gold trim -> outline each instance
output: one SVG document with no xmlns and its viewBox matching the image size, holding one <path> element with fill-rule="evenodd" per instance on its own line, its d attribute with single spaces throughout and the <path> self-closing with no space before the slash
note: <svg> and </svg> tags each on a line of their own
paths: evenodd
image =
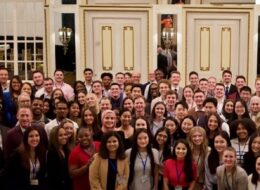
<svg viewBox="0 0 260 190">
<path fill-rule="evenodd" d="M 124 69 L 128 71 L 133 70 L 134 68 L 134 30 L 133 26 L 124 26 L 123 29 L 123 47 L 124 63 Z M 131 31 L 131 35 L 130 33 L 132 40 L 132 49 L 130 46 L 129 49 L 131 48 L 132 50 L 132 63 L 128 63 L 131 61 L 126 58 L 129 56 L 126 56 L 128 49 L 128 47 L 126 47 L 126 32 L 130 30 Z"/>
<path fill-rule="evenodd" d="M 232 43 L 231 34 L 231 28 L 229 27 L 222 27 L 221 32 L 221 71 L 228 70 L 230 70 L 231 66 L 231 41 Z M 229 62 L 228 60 L 229 64 L 228 62 L 227 67 L 223 66 L 223 51 L 226 51 L 224 50 L 223 49 L 224 40 L 223 38 L 224 32 L 228 32 L 230 34 L 226 34 L 229 35 L 229 46 L 230 46 L 228 52 L 229 50 Z M 227 43 L 228 43 L 228 42 L 224 42 Z"/>
<path fill-rule="evenodd" d="M 210 69 L 210 28 L 208 27 L 201 27 L 200 30 L 200 70 L 203 71 L 209 71 Z M 205 50 L 202 46 L 203 45 L 204 47 L 204 43 L 202 43 L 202 41 L 203 37 L 202 37 L 204 32 L 207 32 L 208 34 L 208 49 L 207 47 L 208 55 L 208 61 L 207 66 L 203 65 L 202 64 L 202 57 L 204 53 L 204 51 L 202 51 L 202 49 Z"/>
<path fill-rule="evenodd" d="M 48 69 L 48 64 L 47 66 L 48 62 L 48 47 L 47 40 L 48 42 L 47 38 L 48 39 L 47 31 L 48 33 L 47 28 L 47 12 L 46 14 L 47 10 L 45 8 L 44 10 L 45 26 L 45 44 L 44 42 L 45 48 L 45 65 L 44 63 L 45 67 L 44 66 L 45 70 L 45 76 L 49 76 Z"/>
<path fill-rule="evenodd" d="M 188 74 L 187 67 L 188 63 L 187 62 L 187 47 L 188 47 L 187 43 L 187 39 L 186 40 L 185 37 L 187 38 L 187 35 L 188 31 L 187 32 L 188 24 L 188 14 L 191 13 L 220 13 L 231 14 L 238 13 L 247 15 L 248 30 L 248 34 L 247 39 L 248 37 L 247 44 L 248 45 L 247 52 L 247 76 L 246 78 L 248 82 L 249 80 L 249 55 L 249 45 L 250 35 L 251 27 L 250 29 L 251 23 L 251 18 L 253 13 L 251 12 L 255 9 L 252 6 L 248 7 L 245 6 L 241 7 L 223 7 L 219 8 L 215 7 L 204 7 L 200 5 L 200 7 L 187 7 L 183 6 L 183 13 L 185 21 L 185 26 L 184 30 L 185 36 L 183 35 L 183 38 L 185 42 L 184 45 L 185 47 L 183 48 L 185 52 L 183 63 L 185 64 L 185 73 L 184 71 L 185 77 L 185 82 L 187 85 L 187 72 Z M 207 11 L 210 9 L 216 9 L 212 11 Z M 230 12 L 230 10 L 232 11 L 233 9 L 233 12 Z"/>
<path fill-rule="evenodd" d="M 152 57 L 150 60 L 150 37 L 151 36 L 150 31 L 153 29 L 151 28 L 150 30 L 150 25 L 149 23 L 152 16 L 151 14 L 151 10 L 152 6 L 141 6 L 143 7 L 131 6 L 126 7 L 118 6 L 79 6 L 83 9 L 81 9 L 83 21 L 82 23 L 83 25 L 83 37 L 84 59 L 84 64 L 86 68 L 87 66 L 87 55 L 86 48 L 87 44 L 86 33 L 87 29 L 86 28 L 86 19 L 85 19 L 89 11 L 90 12 L 98 12 L 96 11 L 105 12 L 123 12 L 121 11 L 130 12 L 142 12 L 147 14 L 147 57 L 147 71 L 149 70 L 150 62 L 151 59 L 152 61 Z M 114 8 L 112 9 L 106 9 L 107 7 L 110 8 Z M 96 9 L 89 9 L 91 8 L 98 8 Z M 104 9 L 99 9 L 102 8 Z"/>
<path fill-rule="evenodd" d="M 128 11 L 130 10 L 135 11 L 139 11 L 136 9 L 140 9 L 140 11 L 144 11 L 146 9 L 150 9 L 154 7 L 150 4 L 139 4 L 139 6 L 138 6 L 131 4 L 126 5 L 122 5 L 114 4 L 116 5 L 106 4 L 100 4 L 98 5 L 80 5 L 79 7 L 83 8 L 84 10 L 85 12 L 85 10 L 90 11 L 98 11 L 96 10 L 105 11 L 109 11 L 108 7 L 109 8 L 111 8 L 110 10 L 114 11 L 116 9 L 121 10 L 126 9 Z"/>
<path fill-rule="evenodd" d="M 113 66 L 113 54 L 112 49 L 113 51 L 112 40 L 112 27 L 110 26 L 102 26 L 101 30 L 102 48 L 102 66 L 103 70 L 107 71 L 112 70 Z M 108 53 L 104 53 L 107 52 L 110 51 L 110 56 L 111 58 L 109 61 L 107 56 L 107 58 L 105 58 Z M 108 65 L 106 65 L 106 62 L 108 62 L 110 61 L 110 64 Z M 111 36 L 109 38 L 108 40 L 107 36 L 108 37 L 107 35 Z M 109 45 L 110 42 L 110 48 L 106 47 Z M 106 43 L 105 42 L 105 41 L 110 41 Z"/>
</svg>

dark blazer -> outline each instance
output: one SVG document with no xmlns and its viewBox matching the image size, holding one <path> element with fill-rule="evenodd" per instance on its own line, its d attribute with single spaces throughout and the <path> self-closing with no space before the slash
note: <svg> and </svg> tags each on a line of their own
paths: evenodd
<svg viewBox="0 0 260 190">
<path fill-rule="evenodd" d="M 69 177 L 68 164 L 68 160 L 69 152 L 66 148 L 64 151 L 65 153 L 65 157 L 63 158 L 61 158 L 56 150 L 49 149 L 47 155 L 47 168 L 48 182 L 48 186 L 49 186 L 48 190 L 70 190 L 72 189 L 70 175 Z"/>
<path fill-rule="evenodd" d="M 41 165 L 40 168 L 39 172 L 37 172 L 36 177 L 38 179 L 39 185 L 37 188 L 31 186 L 30 183 L 30 169 L 26 168 L 22 165 L 22 160 L 20 152 L 16 151 L 12 154 L 12 155 L 8 161 L 6 169 L 6 182 L 7 190 L 31 190 L 35 189 L 40 190 L 44 190 L 46 189 L 45 172 L 45 167 Z"/>
<path fill-rule="evenodd" d="M 168 66 L 168 61 L 166 56 L 160 53 L 160 54 L 157 55 L 157 69 L 158 69 L 162 70 L 165 76 L 167 76 Z"/>
<path fill-rule="evenodd" d="M 22 142 L 23 134 L 22 130 L 21 130 L 20 126 L 15 126 L 15 127 L 9 130 L 6 135 L 5 144 L 5 157 L 8 158 L 9 158 L 12 153 L 16 150 L 21 143 Z"/>
</svg>

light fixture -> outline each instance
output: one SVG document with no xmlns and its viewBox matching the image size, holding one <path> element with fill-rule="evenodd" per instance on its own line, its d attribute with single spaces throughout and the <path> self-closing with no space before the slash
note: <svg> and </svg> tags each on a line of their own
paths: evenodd
<svg viewBox="0 0 260 190">
<path fill-rule="evenodd" d="M 175 36 L 174 28 L 172 27 L 168 28 L 164 27 L 162 31 L 162 36 L 163 42 L 165 46 L 166 49 L 169 49 L 171 45 L 174 45 L 174 34 Z"/>
<path fill-rule="evenodd" d="M 64 55 L 66 55 L 68 48 L 69 43 L 71 39 L 72 33 L 72 29 L 70 28 L 63 27 L 59 29 L 59 39 L 62 44 L 63 44 L 64 48 Z"/>
</svg>

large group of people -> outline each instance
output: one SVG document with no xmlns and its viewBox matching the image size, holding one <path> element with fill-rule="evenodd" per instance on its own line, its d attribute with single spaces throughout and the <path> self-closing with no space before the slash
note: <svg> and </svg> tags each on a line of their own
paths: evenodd
<svg viewBox="0 0 260 190">
<path fill-rule="evenodd" d="M 186 86 L 180 87 L 181 73 L 177 71 L 173 71 L 166 77 L 163 71 L 158 68 L 148 76 L 149 80 L 145 84 L 141 83 L 141 73 L 134 71 L 125 73 L 119 72 L 114 75 L 108 72 L 101 73 L 99 80 L 93 80 L 94 73 L 90 67 L 83 70 L 84 81 L 76 81 L 73 86 L 64 82 L 64 71 L 56 69 L 53 78 L 44 76 L 43 72 L 36 70 L 32 74 L 33 83 L 23 82 L 19 76 L 13 76 L 9 79 L 8 69 L 0 67 L 0 188 L 5 190 L 140 190 L 248 190 L 260 190 L 260 79 L 256 78 L 254 87 L 247 86 L 246 78 L 241 75 L 235 77 L 235 84 L 232 84 L 232 72 L 228 70 L 223 70 L 221 82 L 214 77 L 203 78 L 195 71 L 189 72 L 189 82 Z"/>
</svg>

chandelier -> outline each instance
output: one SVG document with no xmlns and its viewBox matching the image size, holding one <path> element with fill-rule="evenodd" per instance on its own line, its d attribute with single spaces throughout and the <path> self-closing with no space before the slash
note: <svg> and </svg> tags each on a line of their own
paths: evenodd
<svg viewBox="0 0 260 190">
<path fill-rule="evenodd" d="M 172 27 L 168 28 L 164 27 L 162 31 L 162 36 L 163 42 L 167 50 L 168 49 L 169 49 L 171 45 L 175 44 L 174 43 L 174 34 L 175 36 L 174 28 Z"/>
<path fill-rule="evenodd" d="M 71 39 L 72 33 L 72 29 L 70 28 L 69 28 L 64 27 L 60 28 L 58 32 L 59 32 L 59 39 L 62 44 L 63 44 L 64 48 L 64 55 L 66 55 L 68 48 L 69 43 Z"/>
</svg>

